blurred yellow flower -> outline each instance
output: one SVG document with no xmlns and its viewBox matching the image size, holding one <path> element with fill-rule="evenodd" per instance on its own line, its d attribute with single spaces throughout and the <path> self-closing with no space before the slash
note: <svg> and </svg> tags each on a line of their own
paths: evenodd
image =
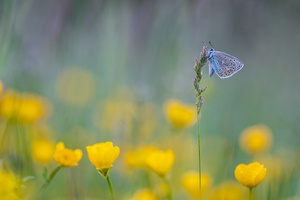
<svg viewBox="0 0 300 200">
<path fill-rule="evenodd" d="M 240 183 L 246 187 L 251 188 L 255 187 L 260 183 L 263 181 L 266 176 L 266 168 L 261 164 L 257 162 L 253 162 L 247 165 L 243 164 L 239 164 L 235 169 L 234 176 L 235 174 L 235 177 L 238 181 Z"/>
<path fill-rule="evenodd" d="M 7 200 L 18 200 L 22 199 L 20 193 L 20 186 L 17 178 L 12 174 L 3 170 L 0 170 L 0 199 Z"/>
<path fill-rule="evenodd" d="M 191 171 L 184 173 L 181 180 L 181 184 L 182 186 L 192 198 L 193 199 L 199 199 L 201 195 L 200 193 L 199 186 L 199 173 L 196 171 Z M 207 173 L 202 173 L 201 176 L 201 191 L 202 193 L 206 191 L 212 184 L 212 177 Z"/>
<path fill-rule="evenodd" d="M 160 176 L 165 176 L 173 165 L 174 161 L 174 152 L 170 150 L 164 151 L 161 150 L 153 146 L 145 146 L 137 149 L 133 151 L 127 152 L 125 155 L 125 160 L 126 164 L 130 167 L 143 168 L 152 170 Z"/>
<path fill-rule="evenodd" d="M 141 189 L 137 191 L 136 191 L 131 200 L 157 200 L 158 198 L 156 196 L 151 190 L 147 189 Z"/>
<path fill-rule="evenodd" d="M 55 146 L 53 142 L 46 138 L 41 138 L 33 140 L 32 145 L 32 155 L 34 160 L 38 163 L 45 165 L 49 163 L 53 158 L 54 150 L 55 150 Z"/>
<path fill-rule="evenodd" d="M 152 170 L 154 172 L 160 176 L 163 177 L 167 174 L 173 165 L 174 161 L 174 155 L 173 151 L 169 150 L 165 151 L 157 150 L 153 150 L 155 151 L 150 152 L 148 156 L 146 158 L 145 163 L 148 169 Z"/>
<path fill-rule="evenodd" d="M 41 97 L 36 95 L 24 93 L 19 93 L 12 90 L 8 90 L 10 91 L 5 92 L 4 96 L 1 98 L 0 103 L 0 115 L 6 119 L 8 120 L 10 119 L 14 119 L 22 123 L 33 123 L 36 121 L 45 117 L 49 114 L 49 105 L 47 101 Z"/>
<path fill-rule="evenodd" d="M 289 166 L 292 166 L 292 164 L 289 164 L 286 162 L 278 157 L 268 155 L 268 156 L 261 157 L 259 158 L 260 162 L 264 163 L 264 165 L 268 170 L 268 175 L 267 177 L 269 180 L 270 181 L 280 180 L 286 171 L 290 171 L 291 170 L 284 169 L 284 164 L 288 164 Z"/>
<path fill-rule="evenodd" d="M 113 146 L 113 142 L 102 142 L 100 143 L 95 144 L 92 146 L 87 146 L 86 149 L 88 153 L 88 156 L 90 161 L 101 174 L 105 177 L 107 177 L 109 171 L 115 161 L 118 157 L 120 152 L 120 150 L 118 146 Z"/>
<path fill-rule="evenodd" d="M 132 126 L 136 113 L 136 106 L 135 102 L 126 100 L 122 101 L 118 100 L 113 100 L 111 99 L 104 103 L 104 108 L 102 104 L 101 105 L 97 113 L 96 112 L 95 120 L 96 124 L 101 128 L 107 131 L 112 132 L 120 130 L 125 133 L 128 133 L 132 131 Z"/>
<path fill-rule="evenodd" d="M 82 157 L 82 151 L 79 149 L 73 150 L 65 148 L 65 146 L 63 142 L 59 142 L 58 144 L 57 142 L 56 148 L 54 154 L 54 159 L 60 166 L 65 167 L 72 167 L 77 166 Z"/>
<path fill-rule="evenodd" d="M 247 128 L 241 133 L 240 138 L 240 147 L 245 151 L 248 153 L 258 153 L 267 151 L 271 147 L 273 139 L 272 134 L 272 132 L 267 126 L 263 125 L 255 125 L 257 126 L 252 126 Z"/>
<path fill-rule="evenodd" d="M 164 106 L 164 112 L 167 119 L 173 126 L 177 128 L 181 128 L 188 127 L 194 125 L 197 119 L 196 107 L 193 105 L 186 104 L 177 100 L 170 100 L 166 102 Z"/>
<path fill-rule="evenodd" d="M 138 125 L 138 132 L 139 134 L 141 139 L 148 138 L 151 134 L 153 131 L 155 127 L 157 122 L 156 109 L 155 105 L 151 103 L 145 103 L 143 104 L 138 106 L 138 114 L 135 115 L 135 116 L 138 120 L 139 123 L 137 123 Z"/>
<path fill-rule="evenodd" d="M 74 67 L 70 67 L 65 69 L 59 74 L 56 85 L 57 94 L 61 101 L 62 100 L 64 103 L 69 104 L 75 106 L 85 106 L 91 99 L 95 91 L 95 79 L 92 73 L 86 70 L 79 68 Z"/>
<path fill-rule="evenodd" d="M 207 193 L 207 195 L 203 197 L 203 199 L 208 200 L 243 200 L 248 198 L 248 195 L 247 190 L 235 182 L 229 180 L 222 183 Z"/>
<path fill-rule="evenodd" d="M 159 150 L 155 147 L 151 146 L 144 146 L 135 150 L 127 152 L 125 155 L 125 160 L 126 164 L 130 167 L 137 168 L 145 168 L 146 166 L 146 159 L 150 153 L 156 150 Z"/>
</svg>

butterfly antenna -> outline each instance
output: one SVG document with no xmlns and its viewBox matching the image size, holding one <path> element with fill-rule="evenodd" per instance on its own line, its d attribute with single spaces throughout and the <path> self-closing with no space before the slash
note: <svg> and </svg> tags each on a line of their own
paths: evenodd
<svg viewBox="0 0 300 200">
<path fill-rule="evenodd" d="M 214 46 L 212 44 L 209 40 L 209 44 L 212 48 Z"/>
</svg>

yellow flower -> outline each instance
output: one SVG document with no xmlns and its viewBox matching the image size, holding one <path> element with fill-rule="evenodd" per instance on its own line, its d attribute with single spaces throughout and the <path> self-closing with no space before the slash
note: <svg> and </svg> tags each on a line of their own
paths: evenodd
<svg viewBox="0 0 300 200">
<path fill-rule="evenodd" d="M 40 139 L 35 139 L 32 143 L 32 155 L 34 160 L 39 163 L 44 165 L 49 163 L 53 158 L 54 151 L 55 149 L 55 145 L 49 139 L 43 138 L 38 138 Z"/>
<path fill-rule="evenodd" d="M 157 200 L 158 198 L 156 196 L 151 190 L 147 189 L 140 189 L 142 190 L 138 190 L 137 193 L 136 191 L 132 199 L 130 200 Z"/>
<path fill-rule="evenodd" d="M 7 200 L 20 200 L 20 186 L 16 177 L 12 174 L 8 172 L 1 170 L 0 171 L 0 199 Z"/>
<path fill-rule="evenodd" d="M 113 142 L 103 142 L 95 144 L 92 146 L 87 146 L 86 149 L 88 153 L 88 156 L 90 161 L 101 174 L 105 177 L 107 177 L 109 171 L 112 166 L 112 165 L 118 157 L 120 152 L 120 150 L 118 146 L 113 146 Z"/>
<path fill-rule="evenodd" d="M 161 150 L 153 146 L 143 146 L 145 147 L 141 147 L 134 151 L 128 152 L 125 156 L 125 160 L 126 164 L 130 167 L 143 168 L 152 170 L 160 176 L 165 176 L 171 168 L 174 162 L 174 152 L 170 150 L 164 151 Z"/>
<path fill-rule="evenodd" d="M 229 180 L 222 183 L 212 190 L 205 196 L 204 195 L 203 199 L 208 200 L 242 200 L 247 199 L 248 195 L 247 190 L 235 182 Z"/>
<path fill-rule="evenodd" d="M 111 132 L 121 129 L 122 129 L 122 132 L 127 133 L 131 132 L 133 127 L 132 126 L 134 119 L 136 115 L 136 110 L 137 108 L 135 102 L 130 100 L 119 100 L 121 99 L 115 100 L 111 99 L 104 103 L 104 108 L 102 104 L 101 105 L 96 114 L 95 119 L 96 125 L 100 128 L 105 130 Z"/>
<path fill-rule="evenodd" d="M 244 130 L 241 134 L 240 139 L 240 147 L 245 151 L 248 153 L 258 153 L 266 151 L 271 148 L 272 140 L 272 132 L 267 126 L 263 125 L 257 125 L 255 126 L 249 127 Z"/>
<path fill-rule="evenodd" d="M 82 151 L 79 149 L 73 150 L 65 148 L 65 147 L 63 142 L 59 142 L 56 146 L 56 148 L 54 154 L 54 158 L 55 160 L 60 166 L 65 167 L 72 167 L 77 166 L 82 157 Z"/>
<path fill-rule="evenodd" d="M 164 108 L 165 115 L 167 119 L 173 126 L 177 128 L 181 128 L 188 127 L 194 125 L 197 119 L 196 107 L 193 105 L 191 105 L 185 104 L 177 100 L 170 100 L 165 103 Z"/>
<path fill-rule="evenodd" d="M 259 158 L 260 162 L 264 163 L 264 165 L 268 170 L 268 177 L 266 178 L 270 179 L 267 181 L 278 181 L 285 175 L 284 172 L 289 171 L 291 170 L 284 169 L 284 164 L 288 164 L 290 166 L 292 166 L 292 164 L 289 164 L 283 160 L 278 157 L 279 156 L 272 156 L 268 155 L 268 156 L 261 157 Z"/>
<path fill-rule="evenodd" d="M 253 162 L 247 165 L 243 164 L 239 164 L 236 168 L 234 173 L 235 177 L 238 181 L 238 182 L 247 187 L 250 188 L 256 187 L 257 185 L 263 181 L 266 176 L 266 168 L 261 164 L 257 162 Z"/>
<path fill-rule="evenodd" d="M 150 153 L 154 151 L 154 150 L 158 150 L 158 149 L 152 146 L 143 146 L 145 147 L 141 147 L 133 151 L 127 152 L 125 155 L 125 160 L 126 164 L 130 167 L 141 168 L 145 168 L 146 166 L 146 159 Z"/>
<path fill-rule="evenodd" d="M 11 90 L 6 92 L 0 101 L 0 115 L 8 120 L 11 119 L 15 119 L 20 122 L 25 123 L 34 123 L 34 122 L 47 116 L 49 112 L 49 106 L 47 102 L 42 98 L 36 95 L 29 94 L 25 93 L 18 93 L 14 91 Z"/>
<path fill-rule="evenodd" d="M 150 152 L 145 161 L 147 163 L 145 163 L 148 168 L 153 171 L 160 176 L 163 177 L 167 174 L 173 165 L 174 161 L 174 155 L 173 151 L 169 150 L 165 151 L 157 150 L 153 150 L 155 151 Z"/>
<path fill-rule="evenodd" d="M 193 199 L 199 199 L 201 195 L 200 193 L 199 186 L 199 173 L 195 171 L 190 171 L 188 172 L 187 172 L 182 176 L 181 183 L 182 186 L 188 193 Z M 206 191 L 212 184 L 212 178 L 209 174 L 205 173 L 202 173 L 201 176 L 201 191 L 202 193 Z"/>
<path fill-rule="evenodd" d="M 96 85 L 95 83 L 95 79 L 92 73 L 86 70 L 74 67 L 70 67 L 63 70 L 60 74 L 57 80 L 57 83 L 56 88 L 58 97 L 65 103 L 75 106 L 84 106 L 88 104 L 94 94 Z"/>
<path fill-rule="evenodd" d="M 149 137 L 153 131 L 155 127 L 157 122 L 156 109 L 155 105 L 151 103 L 144 103 L 146 104 L 139 105 L 138 108 L 138 114 L 135 115 L 135 118 L 139 119 L 138 127 L 138 130 L 137 130 L 141 139 L 144 139 Z"/>
</svg>

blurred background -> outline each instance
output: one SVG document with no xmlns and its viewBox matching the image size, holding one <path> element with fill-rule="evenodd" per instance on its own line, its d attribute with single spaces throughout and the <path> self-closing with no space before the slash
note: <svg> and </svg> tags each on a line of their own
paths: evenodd
<svg viewBox="0 0 300 200">
<path fill-rule="evenodd" d="M 89 162 L 84 147 L 108 139 L 121 148 L 121 155 L 111 171 L 112 182 L 119 197 L 129 198 L 137 188 L 144 186 L 139 180 L 139 176 L 125 167 L 123 156 L 127 150 L 142 145 L 154 144 L 163 149 L 174 149 L 175 155 L 175 162 L 171 180 L 174 180 L 173 188 L 179 188 L 180 173 L 192 169 L 197 170 L 197 125 L 178 130 L 169 123 L 164 114 L 164 104 L 172 98 L 193 105 L 196 101 L 193 83 L 195 74 L 193 69 L 195 56 L 199 58 L 202 47 L 210 41 L 215 49 L 236 56 L 246 64 L 242 70 L 230 78 L 222 80 L 216 76 L 208 77 L 208 66 L 204 67 L 202 85 L 208 87 L 204 94 L 205 103 L 201 112 L 202 161 L 204 170 L 212 174 L 215 186 L 226 179 L 234 179 L 233 171 L 237 164 L 251 162 L 253 157 L 240 149 L 239 138 L 242 131 L 249 126 L 264 124 L 272 131 L 272 142 L 268 155 L 287 159 L 284 163 L 293 166 L 287 182 L 280 185 L 276 191 L 281 194 L 281 199 L 300 195 L 299 182 L 295 177 L 299 175 L 299 170 L 300 118 L 299 106 L 300 96 L 298 85 L 300 70 L 298 61 L 300 54 L 300 4 L 298 0 L 276 1 L 246 1 L 226 0 L 178 1 L 180 0 L 154 1 L 137 0 L 127 1 L 107 1 L 55 0 L 51 1 L 33 0 L 24 1 L 12 0 L 0 0 L 0 78 L 4 86 L 4 91 L 13 90 L 23 94 L 28 93 L 41 96 L 49 103 L 49 117 L 29 128 L 43 132 L 55 142 L 62 141 L 70 148 L 81 148 L 84 152 L 83 160 L 77 168 L 65 169 L 59 172 L 46 192 L 48 199 L 90 199 L 109 194 L 106 183 L 97 173 Z M 187 198 L 183 190 L 179 189 L 173 199 L 183 199 Z M 40 178 L 42 172 L 35 169 L 35 176 Z M 185 155 L 176 155 L 186 146 Z M 50 172 L 54 167 L 53 163 L 48 166 Z M 71 182 L 75 184 L 66 188 Z"/>
</svg>

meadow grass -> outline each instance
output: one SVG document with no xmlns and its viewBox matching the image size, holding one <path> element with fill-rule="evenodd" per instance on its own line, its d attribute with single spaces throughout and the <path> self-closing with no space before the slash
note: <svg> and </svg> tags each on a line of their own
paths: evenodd
<svg viewBox="0 0 300 200">
<path fill-rule="evenodd" d="M 300 198 L 299 171 L 299 114 L 297 110 L 300 99 L 297 87 L 299 70 L 296 51 L 299 41 L 290 41 L 299 31 L 297 13 L 290 9 L 296 7 L 289 4 L 283 6 L 278 2 L 267 8 L 263 2 L 254 2 L 256 6 L 268 12 L 258 13 L 269 37 L 265 38 L 259 29 L 255 29 L 247 13 L 257 10 L 247 4 L 239 5 L 234 1 L 216 2 L 146 2 L 84 2 L 78 1 L 61 3 L 36 0 L 24 2 L 3 0 L 0 5 L 0 199 L 169 199 L 238 200 L 242 199 L 265 200 L 294 200 Z M 230 79 L 220 80 L 215 76 L 209 77 L 205 60 L 196 60 L 196 66 L 201 62 L 201 69 L 195 72 L 193 68 L 194 58 L 201 51 L 202 41 L 210 41 L 219 49 L 239 57 L 245 64 L 244 68 Z M 282 17 L 279 21 L 269 17 L 269 13 Z M 286 43 L 293 44 L 286 48 L 281 47 Z M 277 15 L 279 10 L 286 15 Z M 201 132 L 201 154 L 200 149 L 200 136 Z"/>
</svg>

